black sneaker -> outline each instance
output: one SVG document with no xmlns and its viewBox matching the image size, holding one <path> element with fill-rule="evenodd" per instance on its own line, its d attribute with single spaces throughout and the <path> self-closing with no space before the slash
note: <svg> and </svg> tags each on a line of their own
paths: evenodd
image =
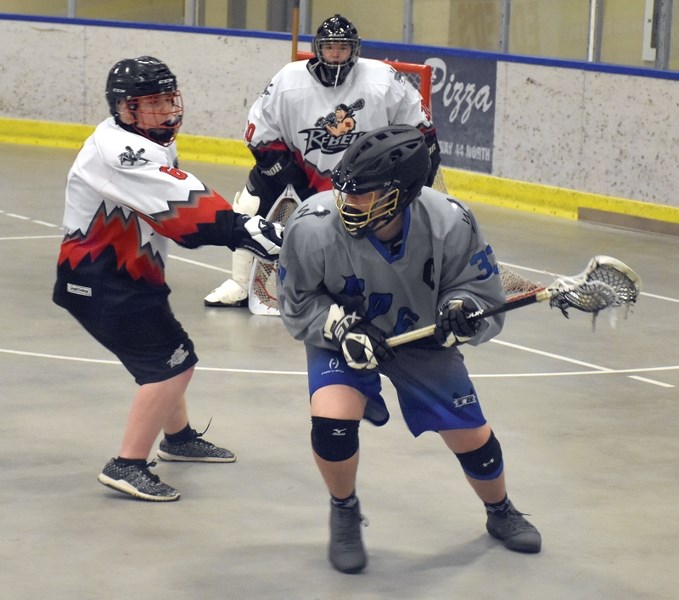
<svg viewBox="0 0 679 600">
<path fill-rule="evenodd" d="M 491 536 L 502 541 L 508 549 L 520 552 L 531 553 L 538 553 L 541 549 L 541 536 L 538 530 L 510 503 L 508 510 L 500 515 L 488 513 L 486 526 L 487 530 Z"/>
<path fill-rule="evenodd" d="M 353 574 L 361 572 L 367 566 L 367 558 L 361 537 L 361 525 L 366 526 L 368 522 L 360 512 L 360 506 L 358 500 L 352 508 L 342 508 L 335 505 L 331 502 L 330 526 L 331 536 L 329 548 L 329 559 L 334 568 L 343 573 Z"/>
<path fill-rule="evenodd" d="M 144 464 L 120 465 L 114 457 L 107 462 L 103 470 L 98 477 L 99 482 L 118 491 L 128 494 L 143 500 L 161 502 L 174 501 L 179 499 L 180 493 L 175 489 L 161 482 L 158 476 L 150 472 L 149 468 L 155 466 L 155 462 Z"/>
<path fill-rule="evenodd" d="M 224 448 L 219 447 L 201 438 L 203 434 L 192 430 L 193 438 L 183 443 L 171 443 L 165 437 L 160 443 L 157 455 L 162 459 L 166 461 L 186 461 L 209 462 L 216 462 L 229 463 L 234 462 L 238 459 L 232 452 Z"/>
</svg>

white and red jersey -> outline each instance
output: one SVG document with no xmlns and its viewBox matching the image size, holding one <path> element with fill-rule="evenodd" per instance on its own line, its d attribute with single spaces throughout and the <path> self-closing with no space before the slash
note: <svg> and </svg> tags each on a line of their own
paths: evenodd
<svg viewBox="0 0 679 600">
<path fill-rule="evenodd" d="M 169 292 L 164 275 L 168 238 L 190 249 L 205 244 L 235 246 L 232 234 L 235 215 L 228 201 L 206 186 L 193 175 L 178 169 L 175 143 L 165 147 L 137 134 L 124 130 L 110 117 L 101 123 L 83 145 L 67 177 L 64 219 L 65 236 L 59 253 L 54 301 L 63 307 L 98 312 L 141 311 L 165 299 Z"/>
<path fill-rule="evenodd" d="M 306 172 L 310 186 L 320 191 L 331 188 L 329 176 L 347 148 L 364 132 L 387 125 L 406 124 L 423 129 L 433 127 L 427 110 L 423 106 L 420 94 L 403 75 L 382 61 L 359 58 L 342 84 L 335 87 L 325 87 L 312 76 L 307 69 L 308 60 L 289 63 L 276 74 L 250 110 L 244 137 L 251 150 L 259 152 L 287 150 L 292 152 L 296 163 Z"/>
</svg>

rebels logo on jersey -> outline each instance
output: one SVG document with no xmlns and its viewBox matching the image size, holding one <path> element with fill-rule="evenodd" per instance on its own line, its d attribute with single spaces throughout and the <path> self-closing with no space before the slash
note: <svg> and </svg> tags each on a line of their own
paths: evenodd
<svg viewBox="0 0 679 600">
<path fill-rule="evenodd" d="M 360 98 L 351 104 L 342 103 L 336 106 L 333 112 L 317 119 L 314 128 L 301 130 L 300 133 L 305 134 L 306 145 L 304 155 L 314 150 L 319 150 L 324 154 L 333 154 L 341 152 L 347 149 L 361 134 L 354 131 L 356 127 L 355 113 L 365 107 L 365 101 Z"/>
</svg>

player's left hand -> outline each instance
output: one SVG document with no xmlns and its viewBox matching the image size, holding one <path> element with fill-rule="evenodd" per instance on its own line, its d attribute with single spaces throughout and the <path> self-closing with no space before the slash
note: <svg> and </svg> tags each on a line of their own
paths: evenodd
<svg viewBox="0 0 679 600">
<path fill-rule="evenodd" d="M 324 336 L 333 341 L 341 348 L 348 365 L 352 368 L 360 370 L 377 368 L 378 364 L 392 359 L 395 355 L 394 350 L 387 345 L 385 333 L 369 321 L 364 320 L 354 312 L 346 314 L 343 308 L 338 305 L 332 305 L 324 329 Z"/>
<path fill-rule="evenodd" d="M 468 342 L 480 330 L 482 319 L 469 319 L 469 315 L 477 310 L 477 306 L 469 298 L 464 299 L 454 299 L 450 300 L 438 310 L 436 317 L 436 323 L 435 336 L 437 340 L 442 346 L 447 347 Z"/>
<path fill-rule="evenodd" d="M 255 257 L 267 262 L 273 262 L 278 259 L 283 236 L 283 227 L 278 223 L 272 223 L 259 216 L 250 217 L 246 215 L 239 215 L 238 219 L 242 221 L 239 224 L 243 234 L 240 241 L 239 247 L 253 254 Z"/>
</svg>

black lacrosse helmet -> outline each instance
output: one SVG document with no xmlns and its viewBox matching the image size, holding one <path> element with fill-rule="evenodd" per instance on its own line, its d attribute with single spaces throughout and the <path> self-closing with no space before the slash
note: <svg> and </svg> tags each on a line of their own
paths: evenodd
<svg viewBox="0 0 679 600">
<path fill-rule="evenodd" d="M 402 212 L 419 194 L 427 179 L 431 166 L 428 148 L 423 135 L 417 128 L 406 125 L 394 125 L 373 130 L 363 135 L 346 150 L 340 162 L 331 175 L 331 180 L 336 191 L 336 203 L 341 218 L 347 231 L 352 237 L 361 238 L 382 228 Z M 347 202 L 346 195 L 361 195 L 373 192 L 373 198 L 368 209 L 361 212 Z"/>
<path fill-rule="evenodd" d="M 117 123 L 126 129 L 130 129 L 162 145 L 169 145 L 174 139 L 182 121 L 183 111 L 181 95 L 178 89 L 176 77 L 165 63 L 151 56 L 140 56 L 142 57 L 121 60 L 114 65 L 109 72 L 106 85 L 106 97 L 111 115 L 115 117 Z M 167 120 L 158 128 L 144 130 L 134 125 L 126 125 L 120 121 L 120 114 L 118 110 L 118 102 L 122 99 L 127 100 L 133 114 L 136 109 L 135 99 L 142 97 L 154 96 L 173 93 L 174 101 L 174 108 L 166 113 Z"/>
<path fill-rule="evenodd" d="M 310 64 L 310 71 L 324 86 L 331 87 L 342 84 L 359 56 L 361 41 L 356 28 L 349 20 L 338 14 L 327 19 L 320 25 L 313 40 L 312 46 L 315 57 Z M 322 49 L 324 44 L 339 42 L 349 44 L 351 51 L 347 60 L 340 63 L 328 62 L 323 57 Z"/>
</svg>

